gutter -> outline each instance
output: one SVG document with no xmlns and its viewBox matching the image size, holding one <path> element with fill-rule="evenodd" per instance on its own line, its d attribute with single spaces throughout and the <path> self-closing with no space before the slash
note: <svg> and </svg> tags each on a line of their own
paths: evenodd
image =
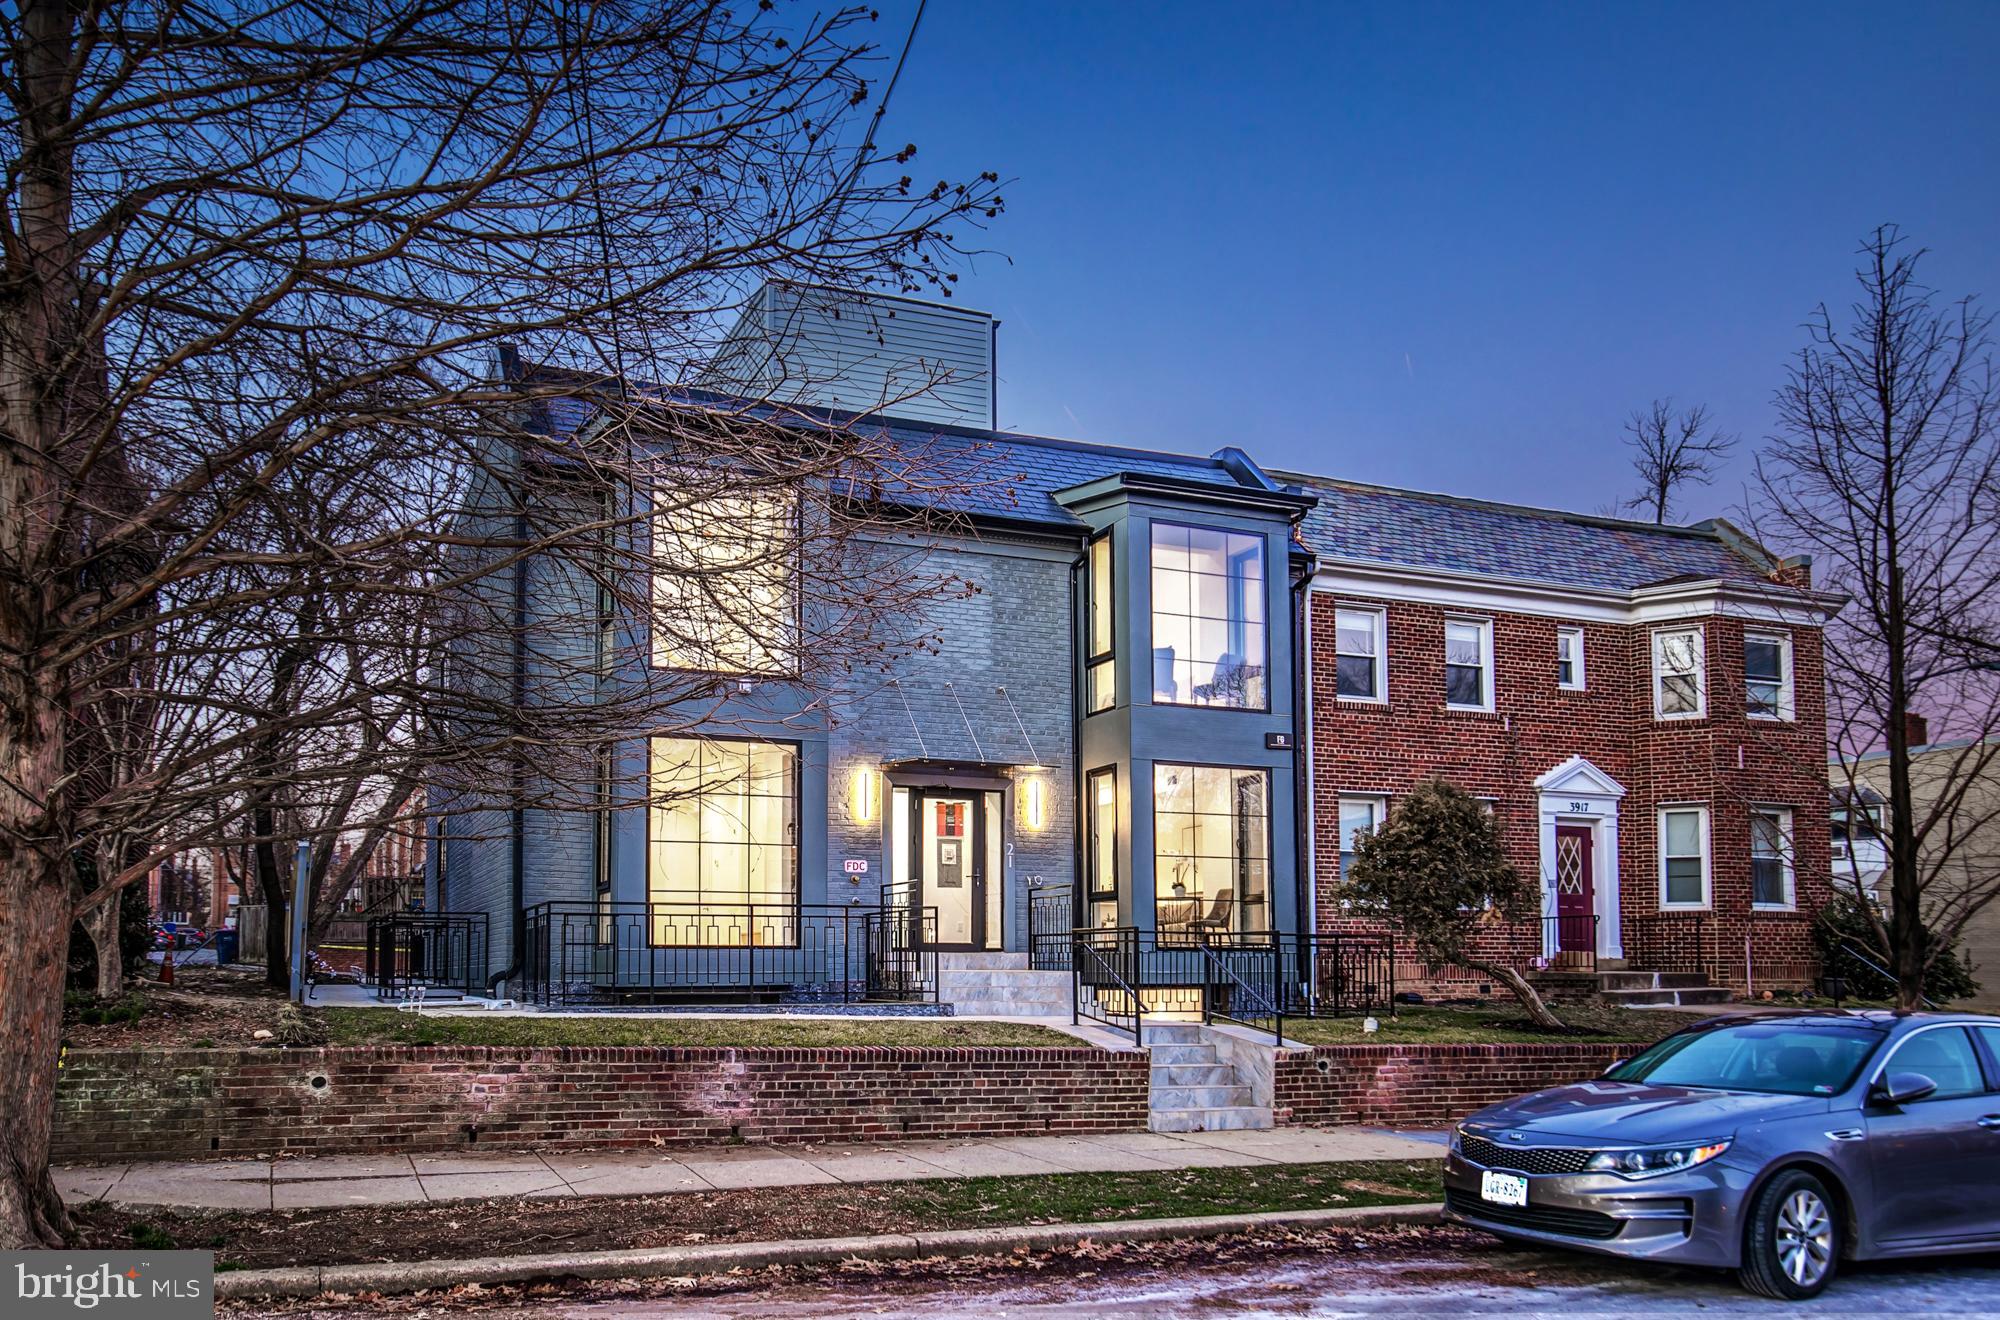
<svg viewBox="0 0 2000 1320">
<path fill-rule="evenodd" d="M 485 987 L 490 996 L 497 986 L 516 977 L 524 964 L 526 948 L 524 922 L 525 890 L 525 820 L 526 770 L 517 751 L 512 771 L 513 805 L 510 814 L 511 905 L 510 910 L 510 965 L 489 977 Z M 517 559 L 514 576 L 512 686 L 512 701 L 517 725 L 526 700 L 527 618 L 529 556 L 523 554 Z M 514 525 L 516 544 L 525 546 L 529 534 L 525 485 L 517 463 L 517 504 Z"/>
<path fill-rule="evenodd" d="M 1314 857 L 1314 803 L 1310 769 L 1311 762 L 1310 611 L 1313 579 L 1317 566 L 1308 554 L 1292 574 L 1292 719 L 1293 733 L 1295 914 L 1298 935 L 1316 932 Z"/>
</svg>

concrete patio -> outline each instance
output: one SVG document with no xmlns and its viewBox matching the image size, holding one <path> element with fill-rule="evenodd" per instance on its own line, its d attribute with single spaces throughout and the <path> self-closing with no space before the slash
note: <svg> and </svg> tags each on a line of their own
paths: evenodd
<svg viewBox="0 0 2000 1320">
<path fill-rule="evenodd" d="M 1405 1133 L 1363 1128 L 1009 1137 L 820 1147 L 731 1146 L 652 1151 L 535 1151 L 452 1154 L 341 1156 L 58 1167 L 56 1185 L 71 1205 L 100 1199 L 125 1207 L 251 1211 L 442 1202 L 487 1198 L 656 1195 L 720 1190 L 910 1180 L 1313 1163 L 1330 1161 L 1442 1158 L 1444 1133 Z"/>
</svg>

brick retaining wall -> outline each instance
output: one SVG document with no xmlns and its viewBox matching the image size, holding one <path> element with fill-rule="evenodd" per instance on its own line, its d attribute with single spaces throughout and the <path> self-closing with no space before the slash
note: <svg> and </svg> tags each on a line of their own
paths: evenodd
<svg viewBox="0 0 2000 1320">
<path fill-rule="evenodd" d="M 826 1142 L 1041 1133 L 1144 1131 L 1148 1114 L 1148 1056 L 1078 1048 L 531 1048 L 397 1046 L 283 1050 L 71 1050 L 58 1089 L 53 1158 L 66 1162 L 161 1159 L 299 1151 L 329 1152 L 462 1150 L 483 1145 L 685 1145 L 725 1141 Z"/>
<path fill-rule="evenodd" d="M 1518 1095 L 1596 1076 L 1615 1060 L 1637 1053 L 1644 1046 L 1627 1043 L 1565 1043 L 1561 1044 L 1345 1045 L 1279 1052 L 1276 1063 L 1275 1104 L 1281 1123 L 1322 1124 L 1361 1123 L 1400 1126 L 1442 1126 L 1490 1104 Z"/>
</svg>

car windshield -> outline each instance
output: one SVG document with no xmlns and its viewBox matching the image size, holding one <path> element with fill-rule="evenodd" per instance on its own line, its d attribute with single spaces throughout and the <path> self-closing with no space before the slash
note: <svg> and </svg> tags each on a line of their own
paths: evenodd
<svg viewBox="0 0 2000 1320">
<path fill-rule="evenodd" d="M 1606 1079 L 1662 1085 L 1809 1096 L 1830 1096 L 1846 1089 L 1884 1036 L 1866 1028 L 1790 1023 L 1751 1023 L 1681 1033 L 1665 1039 L 1607 1072 Z"/>
</svg>

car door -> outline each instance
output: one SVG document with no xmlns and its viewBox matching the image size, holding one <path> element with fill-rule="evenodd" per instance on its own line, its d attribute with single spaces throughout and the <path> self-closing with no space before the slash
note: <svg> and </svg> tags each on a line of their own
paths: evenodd
<svg viewBox="0 0 2000 1320">
<path fill-rule="evenodd" d="M 1868 1212 L 1877 1240 L 1888 1246 L 1976 1239 L 1993 1231 L 1994 1204 L 2000 1190 L 2000 1095 L 1991 1094 L 1971 1033 L 1959 1024 L 1920 1029 L 1898 1042 L 1871 1079 L 1899 1073 L 1919 1073 L 1938 1084 L 1932 1096 L 1899 1106 L 1870 1104 L 1866 1112 L 1867 1150 L 1875 1196 Z"/>
</svg>

